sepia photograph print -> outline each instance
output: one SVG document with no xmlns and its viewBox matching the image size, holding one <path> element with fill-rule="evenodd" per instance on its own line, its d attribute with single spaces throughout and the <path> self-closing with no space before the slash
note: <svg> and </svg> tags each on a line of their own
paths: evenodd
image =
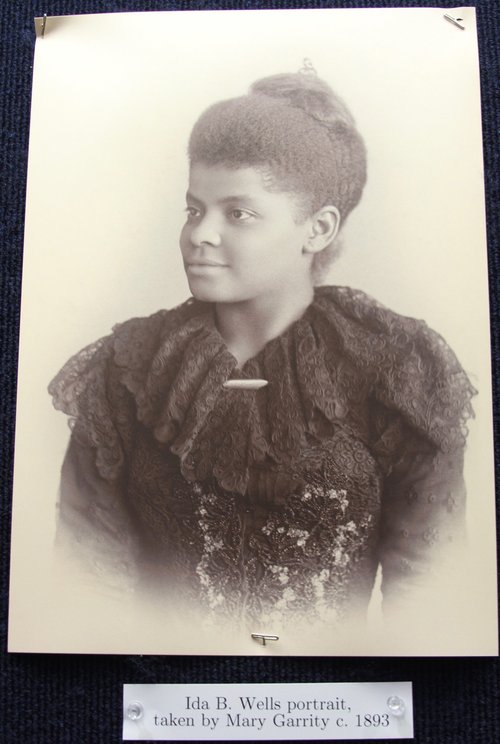
<svg viewBox="0 0 500 744">
<path fill-rule="evenodd" d="M 440 9 L 173 12 L 50 17 L 36 43 L 28 180 L 14 500 L 9 649 L 36 652 L 327 655 L 488 655 L 497 651 L 494 507 L 489 329 L 478 61 L 474 9 L 462 8 L 463 30 L 447 22 Z M 254 634 L 272 635 L 277 640 L 261 645 Z"/>
</svg>

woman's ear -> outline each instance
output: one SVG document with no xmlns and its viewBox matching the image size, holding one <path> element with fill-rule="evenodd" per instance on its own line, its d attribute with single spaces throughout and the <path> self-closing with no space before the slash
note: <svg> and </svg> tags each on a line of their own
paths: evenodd
<svg viewBox="0 0 500 744">
<path fill-rule="evenodd" d="M 327 205 L 318 210 L 310 219 L 310 230 L 308 238 L 303 248 L 303 252 L 315 254 L 320 252 L 328 245 L 333 242 L 338 233 L 340 225 L 340 216 L 339 211 L 334 205 Z"/>
</svg>

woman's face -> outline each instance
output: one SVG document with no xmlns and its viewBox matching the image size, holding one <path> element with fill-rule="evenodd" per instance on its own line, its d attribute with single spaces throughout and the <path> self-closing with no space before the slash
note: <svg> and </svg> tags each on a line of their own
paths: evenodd
<svg viewBox="0 0 500 744">
<path fill-rule="evenodd" d="M 297 221 L 299 211 L 296 196 L 286 193 L 266 190 L 261 172 L 253 168 L 232 169 L 222 166 L 208 166 L 200 163 L 192 165 L 187 196 L 187 219 L 181 233 L 180 244 L 186 273 L 192 294 L 198 299 L 209 302 L 230 303 L 282 297 L 284 293 L 292 293 L 306 284 L 312 285 L 311 270 L 312 256 L 304 250 L 311 232 L 311 220 Z"/>
</svg>

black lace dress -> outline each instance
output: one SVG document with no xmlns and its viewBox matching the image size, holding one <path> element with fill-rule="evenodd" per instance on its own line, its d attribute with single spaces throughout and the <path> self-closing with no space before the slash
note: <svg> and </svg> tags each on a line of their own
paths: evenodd
<svg viewBox="0 0 500 744">
<path fill-rule="evenodd" d="M 49 387 L 57 407 L 72 417 L 72 437 L 63 468 L 61 491 L 61 521 L 78 542 L 88 545 L 89 562 L 126 575 L 174 602 L 181 597 L 212 615 L 272 624 L 285 618 L 305 616 L 323 621 L 342 619 L 367 608 L 378 565 L 382 565 L 384 597 L 402 597 L 426 576 L 443 549 L 461 539 L 465 499 L 462 471 L 466 421 L 474 391 L 450 348 L 424 322 L 398 316 L 357 290 L 322 286 L 302 318 L 239 369 L 215 327 L 212 306 L 191 299 L 176 309 L 119 324 L 111 335 L 84 349 L 67 363 Z M 222 384 L 230 378 L 265 378 L 269 385 L 258 390 L 226 389 Z"/>
</svg>

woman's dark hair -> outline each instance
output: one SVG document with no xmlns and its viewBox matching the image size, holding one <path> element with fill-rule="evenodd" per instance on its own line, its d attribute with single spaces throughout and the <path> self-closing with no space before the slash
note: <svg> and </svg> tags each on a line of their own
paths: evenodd
<svg viewBox="0 0 500 744">
<path fill-rule="evenodd" d="M 254 82 L 247 95 L 218 102 L 207 109 L 194 125 L 189 142 L 189 158 L 191 164 L 199 162 L 209 165 L 221 165 L 231 168 L 251 167 L 262 169 L 267 189 L 289 192 L 296 196 L 301 219 L 305 219 L 323 206 L 333 205 L 338 208 L 342 225 L 350 212 L 359 202 L 366 179 L 366 153 L 364 143 L 355 126 L 354 120 L 344 103 L 325 82 L 315 75 L 300 72 L 270 76 Z M 315 256 L 314 274 L 320 274 L 337 253 L 335 244 Z"/>
</svg>

